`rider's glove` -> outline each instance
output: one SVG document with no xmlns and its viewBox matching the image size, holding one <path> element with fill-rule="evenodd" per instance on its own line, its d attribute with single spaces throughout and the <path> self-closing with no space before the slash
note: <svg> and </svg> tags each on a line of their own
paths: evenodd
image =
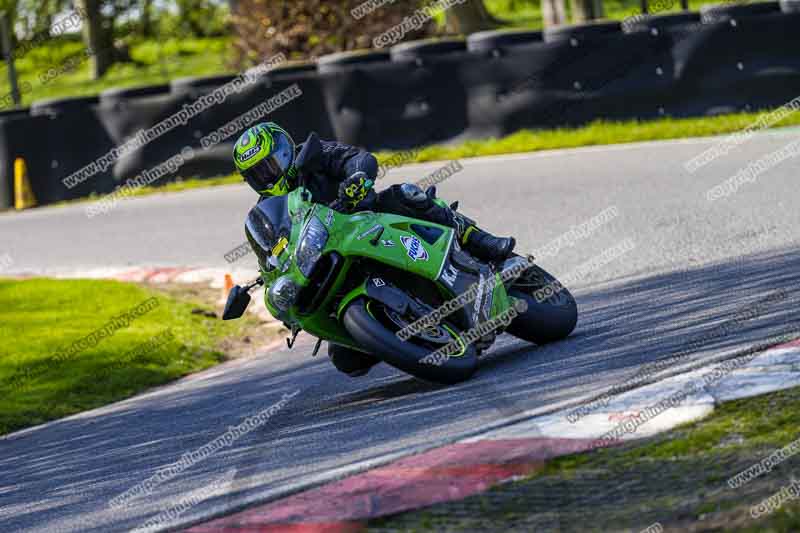
<svg viewBox="0 0 800 533">
<path fill-rule="evenodd" d="M 339 185 L 338 194 L 339 199 L 343 201 L 345 205 L 350 208 L 355 208 L 357 204 L 366 198 L 374 183 L 373 180 L 369 179 L 366 173 L 362 171 L 357 171 Z"/>
</svg>

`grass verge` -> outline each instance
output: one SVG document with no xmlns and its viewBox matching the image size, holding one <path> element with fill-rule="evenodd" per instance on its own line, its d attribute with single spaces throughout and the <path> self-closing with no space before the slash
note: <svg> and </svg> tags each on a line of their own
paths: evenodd
<svg viewBox="0 0 800 533">
<path fill-rule="evenodd" d="M 207 304 L 175 297 L 146 287 L 113 281 L 32 279 L 22 281 L 0 280 L 0 335 L 5 341 L 0 350 L 0 435 L 110 403 L 214 365 L 227 358 L 219 349 L 226 340 L 258 325 L 258 321 L 249 315 L 238 321 L 224 322 L 215 317 L 214 309 Z M 152 298 L 156 299 L 144 309 L 150 309 L 129 320 L 110 321 Z M 104 337 L 99 336 L 82 344 L 80 340 L 110 324 Z"/>
<path fill-rule="evenodd" d="M 426 147 L 417 152 L 414 161 L 421 162 L 539 151 L 600 145 L 605 145 L 711 136 L 737 132 L 754 124 L 763 113 L 738 113 L 709 117 L 680 119 L 668 118 L 651 121 L 640 121 L 636 120 L 617 122 L 599 120 L 578 128 L 560 128 L 549 130 L 524 130 L 499 139 L 473 140 L 456 145 L 439 145 Z M 775 124 L 771 128 L 800 125 L 800 113 L 794 113 Z M 391 154 L 381 154 L 381 158 L 388 158 Z"/>
<path fill-rule="evenodd" d="M 725 403 L 706 419 L 640 442 L 556 459 L 548 463 L 543 470 L 525 479 L 506 484 L 467 499 L 371 521 L 369 531 L 420 531 L 430 529 L 440 531 L 641 531 L 657 522 L 667 531 L 757 531 L 780 532 L 800 531 L 800 503 L 796 500 L 786 502 L 775 512 L 757 520 L 750 517 L 750 508 L 792 482 L 792 469 L 800 463 L 796 458 L 790 458 L 766 473 L 735 489 L 728 485 L 727 480 L 798 438 L 800 415 L 800 389 L 795 388 L 758 397 Z"/>
<path fill-rule="evenodd" d="M 380 152 L 376 154 L 380 164 L 399 160 L 403 164 L 460 159 L 474 157 L 533 152 L 545 150 L 675 139 L 719 135 L 741 131 L 755 123 L 763 113 L 740 113 L 709 117 L 682 119 L 664 119 L 653 121 L 638 121 L 634 120 L 622 122 L 596 121 L 582 127 L 545 130 L 524 130 L 502 138 L 468 141 L 455 145 L 436 145 L 400 152 Z M 234 174 L 210 179 L 191 178 L 179 180 L 162 185 L 151 186 L 135 189 L 130 196 L 143 196 L 156 193 L 181 191 L 198 188 L 242 183 L 242 178 Z M 800 113 L 795 113 L 774 124 L 772 128 L 800 125 Z M 89 197 L 77 201 L 95 200 L 99 197 Z"/>
</svg>

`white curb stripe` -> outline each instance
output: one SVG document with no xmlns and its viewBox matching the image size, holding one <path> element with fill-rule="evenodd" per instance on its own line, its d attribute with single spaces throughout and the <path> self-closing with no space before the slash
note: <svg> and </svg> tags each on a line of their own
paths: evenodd
<svg viewBox="0 0 800 533">
<path fill-rule="evenodd" d="M 620 440 L 628 440 L 647 437 L 708 416 L 713 411 L 715 404 L 736 399 L 745 398 L 794 387 L 800 386 L 800 342 L 796 342 L 774 347 L 760 354 L 742 368 L 733 371 L 718 382 L 688 397 L 679 405 L 669 409 L 641 425 L 632 433 L 625 434 Z M 610 399 L 609 403 L 573 423 L 568 421 L 567 416 L 574 408 L 562 410 L 552 414 L 538 417 L 464 440 L 470 442 L 490 439 L 530 438 L 537 437 L 598 439 L 641 412 L 680 390 L 692 381 L 703 383 L 702 378 L 719 364 L 715 363 L 705 368 L 682 374 L 620 394 Z"/>
</svg>

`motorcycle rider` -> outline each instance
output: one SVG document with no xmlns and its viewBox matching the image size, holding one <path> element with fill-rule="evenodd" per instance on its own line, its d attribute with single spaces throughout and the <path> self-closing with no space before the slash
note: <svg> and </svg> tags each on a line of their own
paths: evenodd
<svg viewBox="0 0 800 533">
<path fill-rule="evenodd" d="M 516 243 L 513 237 L 503 238 L 494 236 L 476 226 L 474 221 L 449 208 L 436 203 L 434 186 L 424 192 L 416 185 L 407 183 L 391 186 L 377 193 L 372 188 L 378 172 L 378 164 L 374 155 L 356 147 L 333 141 L 321 141 L 321 151 L 308 158 L 303 167 L 306 175 L 301 176 L 294 165 L 295 158 L 304 145 L 296 146 L 290 134 L 274 122 L 265 122 L 249 128 L 238 138 L 233 150 L 234 164 L 246 182 L 262 197 L 287 194 L 303 182 L 317 202 L 353 210 L 367 210 L 396 214 L 424 220 L 454 228 L 458 239 L 464 250 L 485 261 L 501 261 L 510 255 Z M 353 365 L 353 354 L 365 359 L 364 354 L 340 346 L 329 344 L 329 353 L 338 369 L 352 376 L 365 374 L 376 360 Z"/>
</svg>

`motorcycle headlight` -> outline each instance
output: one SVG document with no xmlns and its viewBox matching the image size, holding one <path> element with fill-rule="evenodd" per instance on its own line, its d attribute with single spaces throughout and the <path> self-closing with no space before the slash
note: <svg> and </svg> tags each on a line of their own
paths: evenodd
<svg viewBox="0 0 800 533">
<path fill-rule="evenodd" d="M 268 293 L 268 299 L 272 306 L 282 313 L 286 312 L 296 302 L 299 290 L 299 287 L 288 277 L 283 276 L 277 279 L 270 287 Z"/>
<path fill-rule="evenodd" d="M 312 216 L 300 236 L 299 241 L 299 245 L 296 251 L 295 258 L 298 268 L 305 277 L 309 277 L 314 266 L 318 260 L 327 242 L 329 235 L 327 230 L 322 223 L 317 217 Z"/>
</svg>

